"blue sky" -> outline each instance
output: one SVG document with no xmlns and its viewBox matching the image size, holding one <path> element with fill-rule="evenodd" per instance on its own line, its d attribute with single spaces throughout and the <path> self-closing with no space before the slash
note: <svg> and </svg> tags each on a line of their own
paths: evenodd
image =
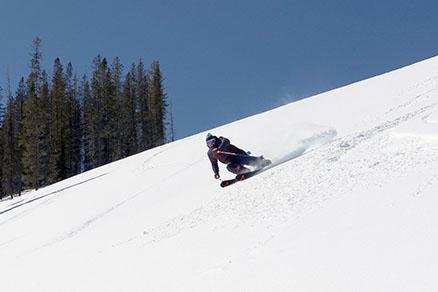
<svg viewBox="0 0 438 292">
<path fill-rule="evenodd" d="M 77 74 L 91 73 L 92 60 L 98 53 L 111 60 L 118 55 L 127 69 L 141 58 L 147 65 L 154 60 L 160 61 L 169 97 L 173 103 L 176 137 L 180 138 L 279 106 L 283 104 L 386 72 L 434 56 L 438 54 L 438 1 L 373 1 L 336 0 L 316 1 L 207 0 L 153 1 L 127 0 L 77 0 L 73 1 L 53 0 L 12 0 L 2 2 L 0 12 L 0 85 L 5 88 L 7 71 L 11 77 L 13 93 L 20 77 L 29 75 L 29 54 L 33 40 L 37 35 L 42 39 L 44 67 L 51 74 L 55 58 L 59 57 L 64 65 L 71 61 Z"/>
</svg>

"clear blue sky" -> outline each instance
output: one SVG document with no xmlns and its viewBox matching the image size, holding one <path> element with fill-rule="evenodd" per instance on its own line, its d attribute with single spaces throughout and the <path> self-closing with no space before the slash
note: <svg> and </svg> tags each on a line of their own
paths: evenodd
<svg viewBox="0 0 438 292">
<path fill-rule="evenodd" d="M 92 60 L 98 53 L 112 61 L 115 56 L 119 56 L 126 69 L 140 58 L 147 64 L 159 59 L 166 80 L 167 94 L 173 101 L 176 137 L 180 138 L 282 105 L 289 102 L 395 69 L 438 54 L 438 1 L 332 0 L 319 1 L 247 0 L 155 0 L 151 1 L 129 0 L 77 0 L 73 1 L 53 0 L 3 0 L 0 11 L 0 84 L 5 88 L 7 72 L 10 72 L 13 93 L 21 76 L 27 77 L 29 73 L 29 54 L 33 40 L 37 35 L 42 39 L 44 67 L 51 74 L 55 58 L 59 56 L 64 65 L 71 61 L 77 74 L 91 73 Z"/>
</svg>

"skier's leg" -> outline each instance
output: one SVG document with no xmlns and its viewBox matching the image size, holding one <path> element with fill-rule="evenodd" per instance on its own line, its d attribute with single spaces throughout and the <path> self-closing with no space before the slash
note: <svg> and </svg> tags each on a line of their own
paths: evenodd
<svg viewBox="0 0 438 292">
<path fill-rule="evenodd" d="M 237 162 L 232 162 L 227 165 L 227 170 L 235 174 L 238 174 L 250 171 L 250 170 L 245 167 L 239 163 Z"/>
<path fill-rule="evenodd" d="M 240 164 L 256 167 L 260 167 L 262 163 L 262 157 L 257 157 L 246 155 L 244 156 L 238 156 L 236 157 L 236 161 Z"/>
<path fill-rule="evenodd" d="M 245 156 L 238 156 L 236 160 L 237 160 L 238 163 L 245 165 L 252 166 L 258 168 L 262 168 L 272 163 L 271 162 L 271 161 L 264 158 L 263 156 L 257 157 L 247 155 Z"/>
</svg>

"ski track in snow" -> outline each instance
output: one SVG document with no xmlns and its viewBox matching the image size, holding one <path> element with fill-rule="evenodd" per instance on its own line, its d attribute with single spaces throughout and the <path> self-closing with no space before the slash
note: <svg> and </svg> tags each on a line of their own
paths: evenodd
<svg viewBox="0 0 438 292">
<path fill-rule="evenodd" d="M 49 247 L 55 244 L 59 243 L 75 236 L 95 223 L 104 217 L 120 207 L 133 200 L 139 196 L 145 193 L 146 190 L 149 190 L 155 186 L 153 185 L 143 190 L 118 203 L 104 211 L 91 218 L 90 218 L 76 227 L 50 241 L 31 251 L 32 252 L 45 248 Z M 171 174 L 167 176 L 165 181 L 160 181 L 159 184 L 165 183 L 167 181 L 171 181 L 172 177 L 173 177 L 184 171 L 186 169 L 180 169 Z M 154 158 L 159 155 L 164 153 L 170 149 L 166 149 L 159 152 L 149 158 L 143 165 L 146 165 Z M 190 167 L 195 165 L 201 162 L 201 159 L 190 164 Z M 55 193 L 60 191 L 56 191 Z"/>
<path fill-rule="evenodd" d="M 67 239 L 74 237 L 97 221 L 110 213 L 128 202 L 134 199 L 143 193 L 143 191 L 142 191 L 115 205 L 87 220 L 75 228 L 62 235 L 61 235 L 54 239 L 44 244 L 32 251 L 30 252 L 33 252 L 50 246 L 61 242 Z"/>
<path fill-rule="evenodd" d="M 23 199 L 13 204 L 9 205 L 6 210 L 0 211 L 0 215 L 4 214 L 16 209 L 20 210 L 20 208 L 29 205 L 33 204 L 41 200 L 42 201 L 27 209 L 25 209 L 4 221 L 0 222 L 0 226 L 18 218 L 22 217 L 27 214 L 36 210 L 40 206 L 48 204 L 53 200 L 57 199 L 59 194 L 62 194 L 63 191 L 70 189 L 83 184 L 107 175 L 109 173 L 105 173 L 95 177 L 73 184 L 63 188 L 52 191 L 42 195 L 38 195 L 32 198 Z M 40 190 L 40 191 L 44 191 L 44 188 Z"/>
</svg>

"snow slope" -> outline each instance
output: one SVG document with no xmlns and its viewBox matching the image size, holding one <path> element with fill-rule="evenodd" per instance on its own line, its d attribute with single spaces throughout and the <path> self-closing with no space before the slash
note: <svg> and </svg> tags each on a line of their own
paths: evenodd
<svg viewBox="0 0 438 292">
<path fill-rule="evenodd" d="M 438 56 L 401 69 L 297 102 L 210 131 L 215 134 L 228 136 L 233 143 L 257 155 L 263 154 L 274 161 L 274 166 L 247 181 L 222 189 L 214 179 L 207 157 L 203 133 L 136 155 L 13 199 L 0 202 L 0 231 L 1 291 L 438 291 L 438 285 L 438 146 Z M 231 177 L 221 165 L 222 178 Z"/>
</svg>

